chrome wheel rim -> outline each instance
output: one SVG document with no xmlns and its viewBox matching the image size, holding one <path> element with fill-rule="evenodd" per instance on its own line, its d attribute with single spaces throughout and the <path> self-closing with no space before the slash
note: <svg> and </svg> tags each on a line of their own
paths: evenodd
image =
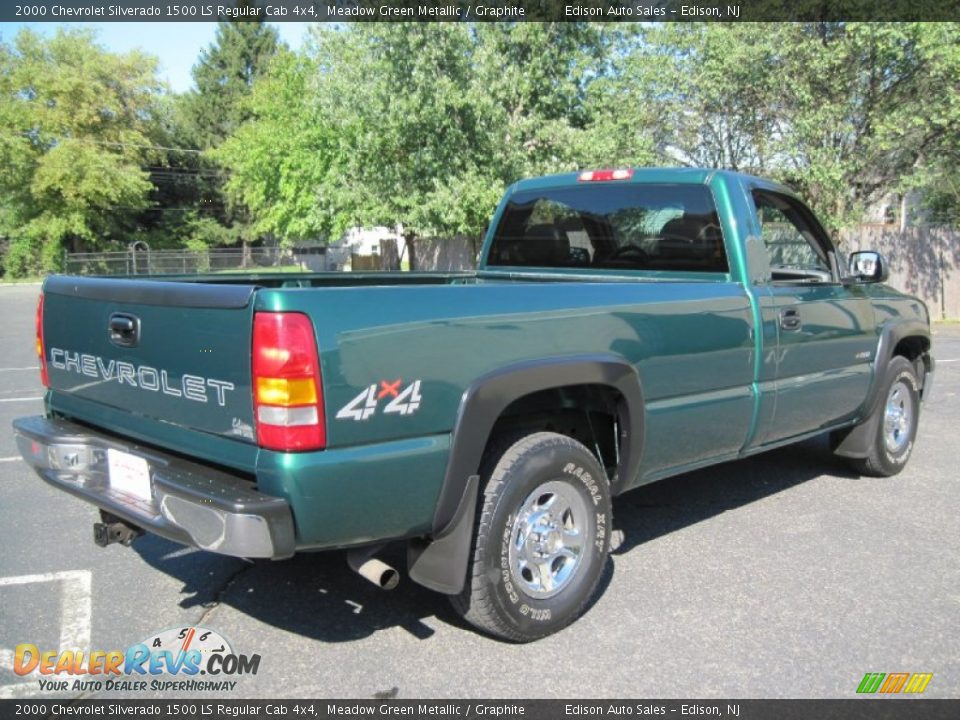
<svg viewBox="0 0 960 720">
<path fill-rule="evenodd" d="M 892 453 L 898 453 L 906 446 L 910 438 L 914 414 L 913 399 L 908 387 L 903 381 L 897 381 L 889 392 L 885 408 L 884 421 L 884 442 L 887 450 Z"/>
<path fill-rule="evenodd" d="M 509 565 L 513 581 L 526 595 L 538 599 L 548 598 L 562 591 L 574 578 L 583 556 L 588 515 L 587 504 L 580 494 L 565 481 L 549 481 L 539 486 L 529 494 L 520 507 L 512 524 L 509 552 Z"/>
</svg>

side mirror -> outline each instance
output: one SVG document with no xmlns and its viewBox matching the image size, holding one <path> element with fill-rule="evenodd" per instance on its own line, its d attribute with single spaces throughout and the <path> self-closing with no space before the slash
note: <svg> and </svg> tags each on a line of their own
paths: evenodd
<svg viewBox="0 0 960 720">
<path fill-rule="evenodd" d="M 858 251 L 850 254 L 848 265 L 848 273 L 851 279 L 858 282 L 871 283 L 883 282 L 887 280 L 889 275 L 889 269 L 886 261 L 880 253 L 875 251 Z"/>
</svg>

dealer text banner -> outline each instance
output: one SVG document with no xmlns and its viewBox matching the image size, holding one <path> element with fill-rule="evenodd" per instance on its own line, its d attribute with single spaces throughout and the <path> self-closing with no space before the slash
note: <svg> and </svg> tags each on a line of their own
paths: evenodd
<svg viewBox="0 0 960 720">
<path fill-rule="evenodd" d="M 34 699 L 29 701 L 0 700 L 0 719 L 35 717 L 89 718 L 149 717 L 170 720 L 245 718 L 325 719 L 346 717 L 391 718 L 431 718 L 452 720 L 522 718 L 526 720 L 602 719 L 631 717 L 692 718 L 719 718 L 729 720 L 776 720 L 838 718 L 846 720 L 953 720 L 960 716 L 960 700 L 919 700 L 895 701 L 860 699 L 840 700 L 639 700 L 470 700 L 389 700 L 211 700 L 157 701 L 89 700 L 63 701 Z"/>
<path fill-rule="evenodd" d="M 228 20 L 262 20 L 271 22 L 442 21 L 496 22 L 501 21 L 571 22 L 586 21 L 648 22 L 653 21 L 764 21 L 785 20 L 808 21 L 942 21 L 960 18 L 960 0 L 767 0 L 557 0 L 421 0 L 328 0 L 320 2 L 305 0 L 272 0 L 246 4 L 183 1 L 171 4 L 149 0 L 32 0 L 24 3 L 0 3 L 0 22 L 18 21 L 41 22 L 86 21 L 110 22 L 137 21 L 190 22 Z"/>
</svg>

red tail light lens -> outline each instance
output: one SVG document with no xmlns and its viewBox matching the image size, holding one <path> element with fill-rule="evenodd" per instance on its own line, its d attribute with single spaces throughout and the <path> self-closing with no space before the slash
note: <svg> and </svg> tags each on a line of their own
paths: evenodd
<svg viewBox="0 0 960 720">
<path fill-rule="evenodd" d="M 326 442 L 325 423 L 318 349 L 312 325 L 308 317 L 299 313 L 277 312 L 258 312 L 254 318 L 252 366 L 254 411 L 259 445 L 265 448 L 283 451 L 303 451 L 324 449 Z"/>
<path fill-rule="evenodd" d="M 580 182 L 606 181 L 619 180 L 626 180 L 632 178 L 634 169 L 628 168 L 622 169 L 589 170 L 581 172 L 578 178 Z"/>
<path fill-rule="evenodd" d="M 49 388 L 50 386 L 46 361 L 43 326 L 44 296 L 41 292 L 38 302 L 36 313 L 36 338 L 35 345 L 40 367 L 40 372 L 41 380 L 44 386 Z"/>
</svg>

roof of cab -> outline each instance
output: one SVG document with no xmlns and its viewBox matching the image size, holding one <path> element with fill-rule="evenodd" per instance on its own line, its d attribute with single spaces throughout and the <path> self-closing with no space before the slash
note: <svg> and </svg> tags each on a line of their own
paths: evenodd
<svg viewBox="0 0 960 720">
<path fill-rule="evenodd" d="M 783 191 L 793 194 L 792 190 L 770 180 L 729 170 L 723 170 L 707 168 L 634 168 L 632 178 L 625 180 L 613 180 L 600 182 L 625 183 L 706 184 L 714 177 L 719 175 L 743 181 L 750 185 Z M 525 179 L 518 181 L 509 189 L 513 192 L 553 188 L 579 184 L 580 171 Z"/>
</svg>

